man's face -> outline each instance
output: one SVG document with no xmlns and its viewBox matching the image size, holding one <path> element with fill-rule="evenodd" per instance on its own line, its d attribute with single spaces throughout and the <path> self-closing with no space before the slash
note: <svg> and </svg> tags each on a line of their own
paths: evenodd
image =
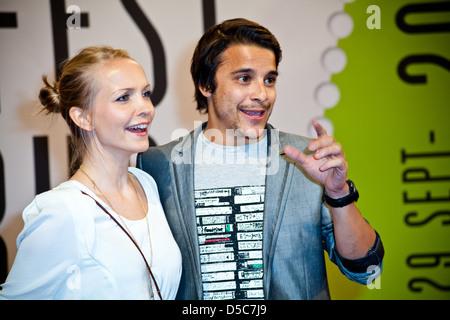
<svg viewBox="0 0 450 320">
<path fill-rule="evenodd" d="M 256 142 L 265 135 L 264 129 L 269 118 L 276 99 L 276 93 L 275 82 L 278 74 L 274 54 L 272 50 L 253 45 L 232 45 L 221 54 L 221 62 L 216 71 L 216 90 L 213 94 L 201 88 L 203 94 L 207 97 L 208 105 L 208 123 L 205 129 L 205 134 L 207 138 L 216 143 L 226 145 L 231 145 Z"/>
</svg>

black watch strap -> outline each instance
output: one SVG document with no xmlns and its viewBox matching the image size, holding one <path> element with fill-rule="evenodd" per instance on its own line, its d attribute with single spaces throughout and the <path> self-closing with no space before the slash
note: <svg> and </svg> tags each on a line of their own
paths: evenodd
<svg viewBox="0 0 450 320">
<path fill-rule="evenodd" d="M 348 179 L 347 181 L 346 181 L 349 186 L 350 190 L 349 194 L 341 198 L 336 199 L 330 198 L 325 192 L 324 195 L 324 199 L 327 204 L 332 207 L 343 207 L 357 201 L 359 197 L 359 195 L 358 191 L 356 187 L 352 181 Z"/>
</svg>

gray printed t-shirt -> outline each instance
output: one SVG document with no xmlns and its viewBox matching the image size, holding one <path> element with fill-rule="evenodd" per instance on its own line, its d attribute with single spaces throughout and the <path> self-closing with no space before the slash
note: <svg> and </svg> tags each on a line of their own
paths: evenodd
<svg viewBox="0 0 450 320">
<path fill-rule="evenodd" d="M 194 179 L 195 187 L 195 203 L 204 300 L 239 299 L 264 299 L 263 282 L 263 264 L 262 249 L 264 200 L 267 153 L 267 136 L 258 143 L 241 146 L 224 146 L 212 143 L 201 132 L 196 146 Z"/>
</svg>

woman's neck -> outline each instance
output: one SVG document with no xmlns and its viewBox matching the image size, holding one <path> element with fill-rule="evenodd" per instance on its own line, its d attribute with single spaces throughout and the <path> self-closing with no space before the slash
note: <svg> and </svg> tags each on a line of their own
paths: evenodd
<svg viewBox="0 0 450 320">
<path fill-rule="evenodd" d="M 119 193 L 128 186 L 128 169 L 129 161 L 112 161 L 108 159 L 87 156 L 83 161 L 80 167 L 83 170 L 78 170 L 71 179 L 79 181 L 89 187 L 94 182 L 105 193 Z"/>
</svg>

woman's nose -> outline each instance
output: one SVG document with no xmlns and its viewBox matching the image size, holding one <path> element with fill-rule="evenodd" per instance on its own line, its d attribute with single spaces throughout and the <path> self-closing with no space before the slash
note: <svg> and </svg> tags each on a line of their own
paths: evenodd
<svg viewBox="0 0 450 320">
<path fill-rule="evenodd" d="M 150 117 L 152 120 L 155 112 L 155 109 L 152 102 L 147 98 L 142 98 L 140 105 L 140 107 L 138 110 L 138 116 L 145 117 L 151 116 Z"/>
</svg>

